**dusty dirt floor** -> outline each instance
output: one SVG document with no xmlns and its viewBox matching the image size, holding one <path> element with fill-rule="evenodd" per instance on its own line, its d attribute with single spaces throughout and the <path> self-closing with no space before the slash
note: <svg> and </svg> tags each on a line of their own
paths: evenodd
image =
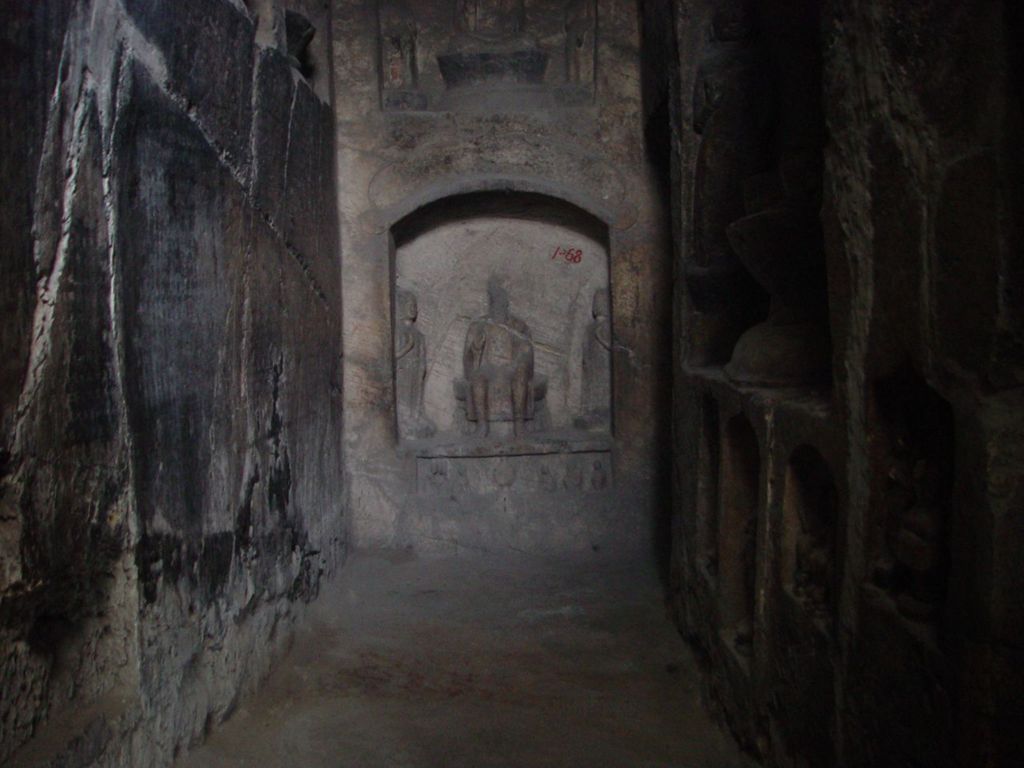
<svg viewBox="0 0 1024 768">
<path fill-rule="evenodd" d="M 485 768 L 569 767 L 578 768 L 747 768 L 753 765 L 700 707 L 696 662 L 666 616 L 662 588 L 651 565 L 614 563 L 593 559 L 559 563 L 523 558 L 502 561 L 474 556 L 427 560 L 396 553 L 362 553 L 351 557 L 340 577 L 322 594 L 288 656 L 279 663 L 265 686 L 226 722 L 213 730 L 205 744 L 178 762 L 178 767 Z"/>
</svg>

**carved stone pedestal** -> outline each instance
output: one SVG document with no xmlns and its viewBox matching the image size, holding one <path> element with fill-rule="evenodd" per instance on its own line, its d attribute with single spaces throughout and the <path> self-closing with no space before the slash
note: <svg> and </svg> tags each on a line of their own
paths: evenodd
<svg viewBox="0 0 1024 768">
<path fill-rule="evenodd" d="M 824 254 L 821 231 L 813 196 L 807 189 L 813 186 L 813 172 L 794 166 L 784 165 L 780 180 L 772 173 L 753 179 L 748 183 L 747 206 L 751 212 L 728 227 L 729 242 L 746 269 L 772 298 L 768 319 L 746 331 L 737 343 L 725 372 L 739 383 L 775 386 L 792 386 L 815 383 L 829 376 L 830 354 L 826 316 Z"/>
<path fill-rule="evenodd" d="M 527 437 L 516 440 L 466 439 L 455 442 L 425 441 L 407 449 L 416 466 L 415 492 L 406 497 L 405 536 L 420 543 L 424 551 L 456 551 L 464 547 L 479 552 L 509 550 L 534 553 L 592 552 L 621 545 L 636 536 L 636 504 L 643 503 L 634 491 L 616 488 L 611 439 L 568 430 L 559 436 Z"/>
</svg>

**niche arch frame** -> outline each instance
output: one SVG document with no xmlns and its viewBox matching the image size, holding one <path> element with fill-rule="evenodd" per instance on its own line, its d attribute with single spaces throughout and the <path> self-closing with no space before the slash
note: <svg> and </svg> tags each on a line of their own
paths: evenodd
<svg viewBox="0 0 1024 768">
<path fill-rule="evenodd" d="M 387 294 L 389 333 L 393 339 L 398 323 L 396 299 L 399 291 L 399 250 L 421 235 L 465 219 L 490 217 L 576 231 L 599 247 L 600 268 L 608 301 L 608 322 L 611 346 L 608 359 L 607 426 L 590 433 L 613 440 L 616 435 L 616 370 L 616 353 L 621 349 L 616 341 L 615 283 L 613 274 L 615 231 L 630 228 L 629 217 L 591 195 L 547 180 L 517 176 L 472 176 L 453 180 L 443 179 L 419 188 L 392 205 L 375 211 L 371 225 L 374 234 L 386 237 L 388 266 Z M 392 439 L 399 448 L 407 441 L 400 428 L 396 360 L 392 354 L 390 370 L 390 402 Z M 586 303 L 586 316 L 590 316 L 592 296 Z M 555 431 L 565 430 L 570 425 L 560 424 Z M 439 425 L 439 434 L 445 433 L 443 425 Z M 589 430 L 579 426 L 581 434 Z M 449 431 L 446 436 L 458 436 Z"/>
</svg>

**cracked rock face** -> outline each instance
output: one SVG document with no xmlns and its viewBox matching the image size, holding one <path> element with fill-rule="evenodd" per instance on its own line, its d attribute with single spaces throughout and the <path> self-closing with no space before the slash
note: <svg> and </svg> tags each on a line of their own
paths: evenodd
<svg viewBox="0 0 1024 768">
<path fill-rule="evenodd" d="M 313 598 L 323 574 L 337 567 L 346 545 L 340 448 L 339 352 L 340 338 L 329 111 L 310 82 L 287 65 L 286 53 L 254 44 L 255 21 L 229 0 L 196 0 L 187 4 L 48 1 L 4 11 L 3 104 L 20 104 L 0 121 L 5 148 L 0 169 L 4 279 L 0 291 L 4 308 L 0 477 L 0 665 L 0 757 L 39 761 L 39 742 L 72 765 L 162 764 L 230 710 L 287 640 L 297 604 Z M 260 86 L 272 64 L 279 64 L 273 90 Z"/>
</svg>

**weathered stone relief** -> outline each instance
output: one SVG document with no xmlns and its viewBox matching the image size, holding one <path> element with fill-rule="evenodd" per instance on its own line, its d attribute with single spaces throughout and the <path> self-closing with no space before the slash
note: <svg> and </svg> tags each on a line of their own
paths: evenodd
<svg viewBox="0 0 1024 768">
<path fill-rule="evenodd" d="M 426 95 L 419 90 L 418 25 L 414 14 L 402 0 L 382 0 L 380 6 L 380 30 L 379 34 L 380 56 L 380 74 L 382 105 L 383 109 L 422 109 L 426 107 Z"/>
<path fill-rule="evenodd" d="M 459 497 L 477 497 L 484 510 L 506 498 L 522 505 L 530 494 L 554 493 L 571 507 L 577 503 L 569 494 L 591 494 L 613 487 L 610 434 L 612 330 L 607 255 L 597 233 L 584 234 L 581 211 L 572 212 L 566 204 L 539 196 L 477 195 L 440 200 L 418 212 L 395 230 L 395 358 L 399 453 L 416 457 L 416 498 L 436 513 Z M 491 512 L 476 528 L 483 531 L 498 523 Z"/>
<path fill-rule="evenodd" d="M 1021 167 L 1019 79 L 1012 73 L 1021 22 L 1016 3 L 995 3 L 989 13 L 969 13 L 965 4 L 769 2 L 754 0 L 771 100 L 763 159 L 720 192 L 733 216 L 709 231 L 704 204 L 716 190 L 708 140 L 717 111 L 703 129 L 672 136 L 680 161 L 678 241 L 685 278 L 676 341 L 683 374 L 676 386 L 675 581 L 679 622 L 708 661 L 707 689 L 739 739 L 771 765 L 1017 765 L 1022 751 L 1019 706 L 1021 605 L 1019 550 L 1021 434 L 1020 384 L 1019 259 L 1019 186 L 1006 183 Z M 695 100 L 680 99 L 674 125 L 702 124 L 710 47 L 702 28 L 726 3 L 685 0 L 676 6 L 674 74 Z M 741 409 L 754 425 L 764 471 L 755 489 L 732 466 L 728 418 Z M 723 258 L 750 275 L 763 290 L 753 313 L 704 272 L 725 249 Z M 754 538 L 755 600 L 737 575 L 745 512 L 757 504 L 759 519 Z M 719 477 L 708 476 L 719 432 L 723 436 Z M 656 43 L 662 24 L 653 6 L 647 12 Z"/>
<path fill-rule="evenodd" d="M 785 542 L 783 583 L 815 616 L 823 621 L 826 629 L 831 632 L 834 624 L 837 593 L 837 567 L 836 563 L 838 508 L 837 490 L 830 469 L 818 450 L 804 444 L 791 454 L 786 477 L 783 506 L 784 537 Z"/>
<path fill-rule="evenodd" d="M 455 27 L 457 33 L 493 42 L 506 40 L 522 33 L 525 22 L 525 9 L 523 0 L 456 0 Z"/>
<path fill-rule="evenodd" d="M 699 137 L 693 173 L 693 252 L 684 269 L 693 309 L 708 316 L 709 335 L 691 357 L 696 365 L 727 362 L 724 372 L 737 382 L 763 386 L 813 385 L 829 377 L 830 350 L 826 314 L 825 255 L 820 222 L 822 161 L 820 132 L 823 121 L 819 99 L 813 94 L 816 63 L 811 53 L 778 29 L 764 32 L 749 0 L 733 0 L 711 11 L 707 41 L 702 48 L 693 87 L 692 126 Z M 767 319 L 762 307 L 768 298 Z"/>
<path fill-rule="evenodd" d="M 517 455 L 460 457 L 456 456 L 425 456 L 417 459 L 417 486 L 420 491 L 432 494 L 449 493 L 487 495 L 503 490 L 519 493 L 587 493 L 605 490 L 611 486 L 612 467 L 608 451 L 589 450 L 578 452 L 544 453 L 521 453 Z"/>
<path fill-rule="evenodd" d="M 595 0 L 446 0 L 417 5 L 415 13 L 401 0 L 379 0 L 379 29 L 381 106 L 385 110 L 476 110 L 481 108 L 546 109 L 585 105 L 592 102 L 596 68 L 597 32 L 597 5 Z"/>
<path fill-rule="evenodd" d="M 578 427 L 608 429 L 611 415 L 611 362 L 612 340 L 610 313 L 610 296 L 607 288 L 602 288 L 594 292 L 592 307 L 593 321 L 588 325 L 582 359 L 582 412 L 575 422 Z"/>
<path fill-rule="evenodd" d="M 495 441 L 568 430 L 610 431 L 611 405 L 611 325 L 606 251 L 599 241 L 548 220 L 553 204 L 529 196 L 526 203 L 507 197 L 475 196 L 473 205 L 491 205 L 490 213 L 452 212 L 442 200 L 430 207 L 429 221 L 413 226 L 417 233 L 409 239 L 401 230 L 395 255 L 396 371 L 406 376 L 397 355 L 411 345 L 403 335 L 418 334 L 415 354 L 424 354 L 424 379 L 396 382 L 399 412 L 420 410 L 418 418 L 399 414 L 399 436 L 402 440 L 427 438 L 431 430 L 415 428 L 412 423 L 436 425 L 435 442 L 457 442 L 472 434 Z M 412 309 L 410 291 L 415 291 L 418 308 Z M 504 214 L 498 204 L 504 200 L 509 206 Z"/>
<path fill-rule="evenodd" d="M 476 436 L 487 437 L 492 422 L 511 422 L 514 436 L 518 438 L 525 430 L 527 421 L 534 421 L 536 402 L 546 395 L 546 378 L 534 376 L 534 348 L 529 328 L 525 322 L 511 314 L 508 291 L 497 278 L 492 277 L 487 285 L 488 313 L 471 323 L 466 335 L 463 356 L 463 379 L 455 381 L 455 396 L 464 406 L 466 420 L 474 424 Z"/>
<path fill-rule="evenodd" d="M 424 336 L 415 325 L 418 313 L 418 307 L 415 293 L 398 289 L 395 301 L 395 363 L 397 414 L 400 435 L 421 438 L 431 437 L 437 429 L 424 413 L 423 400 L 427 361 L 427 353 Z"/>
<path fill-rule="evenodd" d="M 900 614 L 913 621 L 931 622 L 939 618 L 946 593 L 950 557 L 948 547 L 954 472 L 953 418 L 949 405 L 913 372 L 903 370 L 879 383 L 875 389 L 880 426 L 877 439 L 879 474 L 884 478 L 878 491 L 880 512 L 872 578 L 874 583 L 890 596 Z"/>
</svg>

